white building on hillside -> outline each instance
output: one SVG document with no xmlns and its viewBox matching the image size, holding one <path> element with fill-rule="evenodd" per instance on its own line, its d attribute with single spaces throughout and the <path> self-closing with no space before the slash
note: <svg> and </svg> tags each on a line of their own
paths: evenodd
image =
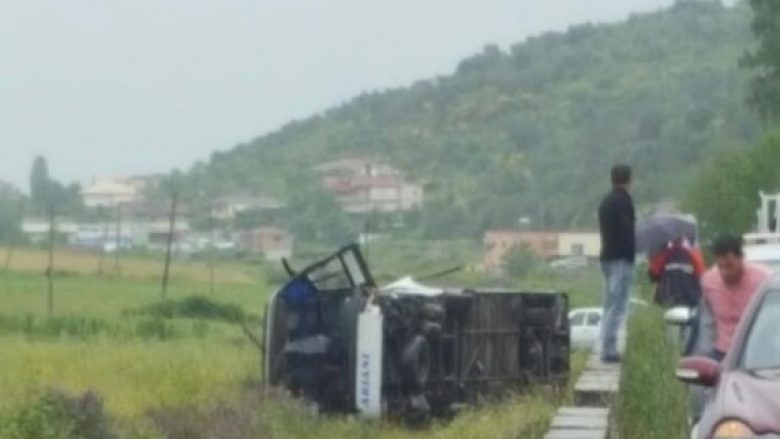
<svg viewBox="0 0 780 439">
<path fill-rule="evenodd" d="M 96 207 L 114 207 L 118 205 L 135 202 L 139 199 L 140 195 L 139 191 L 136 186 L 127 183 L 121 179 L 115 179 L 105 178 L 103 179 L 97 179 L 91 184 L 85 187 L 82 191 L 82 195 L 85 206 L 93 208 Z"/>
</svg>

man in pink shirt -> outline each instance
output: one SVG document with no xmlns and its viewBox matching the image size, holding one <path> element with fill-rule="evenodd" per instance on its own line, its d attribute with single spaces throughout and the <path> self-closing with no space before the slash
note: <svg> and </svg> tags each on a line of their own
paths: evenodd
<svg viewBox="0 0 780 439">
<path fill-rule="evenodd" d="M 699 351 L 704 354 L 708 354 L 720 361 L 730 349 L 734 332 L 746 307 L 759 288 L 771 274 L 771 268 L 744 260 L 741 237 L 726 236 L 717 240 L 712 248 L 716 264 L 704 274 L 701 280 L 702 290 L 700 333 L 701 341 Z"/>
</svg>

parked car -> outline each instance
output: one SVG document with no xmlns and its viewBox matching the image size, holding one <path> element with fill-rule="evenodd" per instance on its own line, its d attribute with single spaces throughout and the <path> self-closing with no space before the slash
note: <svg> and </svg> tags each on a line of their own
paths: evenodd
<svg viewBox="0 0 780 439">
<path fill-rule="evenodd" d="M 746 245 L 744 248 L 745 258 L 750 261 L 761 263 L 768 266 L 776 272 L 780 267 L 780 244 L 774 243 L 764 244 Z"/>
<path fill-rule="evenodd" d="M 577 308 L 570 311 L 568 316 L 569 320 L 571 339 L 571 346 L 575 349 L 590 349 L 596 347 L 600 334 L 600 327 L 603 311 L 602 307 L 587 307 L 583 308 Z M 618 333 L 618 351 L 622 353 L 625 347 L 626 333 L 626 323 L 624 322 Z M 629 315 L 632 309 L 638 306 L 647 306 L 646 302 L 640 299 L 631 298 L 629 304 Z"/>
<path fill-rule="evenodd" d="M 574 270 L 586 268 L 588 267 L 588 261 L 586 257 L 582 256 L 583 257 L 568 257 L 554 260 L 548 264 L 551 268 L 559 270 Z"/>
<path fill-rule="evenodd" d="M 691 436 L 695 438 L 724 438 L 777 437 L 780 433 L 780 348 L 780 338 L 777 334 L 777 329 L 780 325 L 780 274 L 775 274 L 762 288 L 752 300 L 738 326 L 731 349 L 721 363 L 705 357 L 687 357 L 680 361 L 676 373 L 679 380 L 687 384 L 707 387 L 712 389 L 707 397 L 701 419 Z"/>
</svg>

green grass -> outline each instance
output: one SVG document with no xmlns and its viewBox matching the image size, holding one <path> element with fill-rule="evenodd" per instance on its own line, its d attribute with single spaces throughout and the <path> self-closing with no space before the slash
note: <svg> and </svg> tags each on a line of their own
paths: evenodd
<svg viewBox="0 0 780 439">
<path fill-rule="evenodd" d="M 196 413 L 180 422 L 196 427 L 204 419 L 233 426 L 248 422 L 246 428 L 259 428 L 259 434 L 247 437 L 292 438 L 300 437 L 405 439 L 418 438 L 541 438 L 561 396 L 539 391 L 514 396 L 500 403 L 469 409 L 447 424 L 436 425 L 424 432 L 411 432 L 393 424 L 366 423 L 341 417 L 329 418 L 314 417 L 298 404 L 283 397 L 262 400 L 259 406 L 246 405 L 247 383 L 256 382 L 261 375 L 259 353 L 230 316 L 242 314 L 260 316 L 268 293 L 275 287 L 259 270 L 236 263 L 218 264 L 216 293 L 211 295 L 205 265 L 175 263 L 166 305 L 160 303 L 159 261 L 140 258 L 123 260 L 123 273 L 96 275 L 94 255 L 58 252 L 58 274 L 55 279 L 53 315 L 47 313 L 46 279 L 42 275 L 42 251 L 18 250 L 12 270 L 0 274 L 0 419 L 36 405 L 36 398 L 51 387 L 75 395 L 92 390 L 102 397 L 107 411 L 125 432 L 140 429 L 148 432 L 150 413 Z M 458 243 L 451 259 L 447 245 L 422 246 L 402 243 L 382 254 L 379 247 L 369 251 L 372 264 L 394 274 L 429 272 L 448 267 L 435 261 L 467 262 L 475 251 L 469 243 Z M 600 290 L 600 279 L 594 271 L 560 277 L 542 273 L 513 285 L 523 289 L 554 287 L 572 293 L 572 303 L 592 304 Z M 456 285 L 493 285 L 495 280 L 469 270 L 439 281 Z M 206 307 L 219 318 L 203 319 L 203 301 L 193 304 L 191 296 L 199 296 L 218 305 Z M 575 368 L 582 368 L 584 356 L 575 357 Z M 569 388 L 563 398 L 571 397 Z"/>
<path fill-rule="evenodd" d="M 670 439 L 687 437 L 686 425 L 687 409 L 687 390 L 674 376 L 679 350 L 678 344 L 667 336 L 666 327 L 660 308 L 652 307 L 646 310 L 635 314 L 630 323 L 625 358 L 622 370 L 617 416 L 619 423 L 620 437 L 632 439 Z"/>
<path fill-rule="evenodd" d="M 314 416 L 298 403 L 283 396 L 275 395 L 272 401 L 259 397 L 246 396 L 238 402 L 218 402 L 209 407 L 194 408 L 158 414 L 155 418 L 165 420 L 167 424 L 185 424 L 194 425 L 197 431 L 208 428 L 217 437 L 221 437 L 217 432 L 227 428 L 243 430 L 242 438 L 284 438 L 369 439 L 421 439 L 425 438 L 442 439 L 452 438 L 457 439 L 536 439 L 544 436 L 557 406 L 571 402 L 573 380 L 561 394 L 536 390 L 526 394 L 516 394 L 502 401 L 468 409 L 449 422 L 440 423 L 421 431 L 411 431 L 391 423 L 366 422 L 341 416 L 331 418 Z M 574 357 L 573 376 L 577 376 L 584 366 L 586 355 L 579 354 Z"/>
<path fill-rule="evenodd" d="M 182 318 L 166 319 L 148 315 L 128 315 L 160 301 L 160 281 L 149 274 L 160 265 L 153 261 L 137 259 L 125 263 L 122 274 L 102 275 L 88 274 L 87 255 L 59 254 L 60 264 L 72 270 L 55 277 L 53 316 L 47 313 L 47 280 L 32 268 L 41 252 L 33 250 L 20 250 L 15 264 L 20 271 L 0 272 L 0 411 L 9 410 L 46 388 L 57 388 L 76 393 L 93 390 L 102 395 L 110 412 L 123 419 L 137 417 L 150 409 L 196 402 L 203 403 L 238 392 L 245 381 L 260 376 L 258 352 L 245 338 L 238 325 L 218 321 Z M 215 295 L 211 295 L 208 282 L 203 280 L 204 266 L 175 265 L 167 297 L 171 302 L 197 295 L 254 315 L 261 314 L 269 287 L 261 277 L 247 277 L 234 265 L 218 265 Z"/>
<path fill-rule="evenodd" d="M 10 407 L 42 388 L 58 388 L 75 393 L 93 390 L 103 396 L 110 412 L 121 417 L 133 417 L 153 408 L 201 402 L 228 395 L 238 389 L 244 381 L 260 374 L 257 351 L 243 343 L 232 344 L 193 340 L 178 340 L 173 342 L 93 340 L 87 342 L 64 340 L 31 342 L 25 339 L 4 337 L 0 342 L 0 409 Z"/>
<path fill-rule="evenodd" d="M 570 309 L 581 307 L 596 306 L 601 305 L 603 293 L 603 279 L 596 264 L 586 269 L 567 272 L 552 271 L 544 268 L 535 270 L 523 279 L 514 282 L 514 286 L 521 289 L 554 289 L 568 293 Z"/>
<path fill-rule="evenodd" d="M 102 317 L 106 318 L 119 316 L 125 310 L 136 308 L 159 301 L 161 296 L 161 282 L 156 279 L 146 279 L 113 275 L 100 276 L 83 274 L 73 274 L 65 276 L 57 276 L 54 281 L 54 313 L 60 315 L 76 314 L 82 316 Z M 194 295 L 205 296 L 221 302 L 241 304 L 248 312 L 257 314 L 261 312 L 266 295 L 271 288 L 260 278 L 253 282 L 231 283 L 218 283 L 215 289 L 215 294 L 211 296 L 209 283 L 184 278 L 171 280 L 166 297 L 170 299 L 180 299 Z M 47 313 L 47 281 L 42 275 L 26 272 L 0 272 L 0 314 L 29 314 L 42 315 Z"/>
</svg>

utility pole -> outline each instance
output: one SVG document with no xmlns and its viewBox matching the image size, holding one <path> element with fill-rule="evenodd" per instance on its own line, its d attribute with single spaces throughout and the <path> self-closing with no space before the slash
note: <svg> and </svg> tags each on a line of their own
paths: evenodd
<svg viewBox="0 0 780 439">
<path fill-rule="evenodd" d="M 104 273 L 104 266 L 106 251 L 106 245 L 108 240 L 109 232 L 109 221 L 106 213 L 103 206 L 100 207 L 101 213 L 101 217 L 103 220 L 103 230 L 102 237 L 100 241 L 98 269 L 98 274 L 101 275 Z"/>
<path fill-rule="evenodd" d="M 47 270 L 46 270 L 48 289 L 48 298 L 47 302 L 49 315 L 53 315 L 54 301 L 53 295 L 54 291 L 53 277 L 54 273 L 54 246 L 56 226 L 55 219 L 55 210 L 53 201 L 50 201 L 48 206 L 49 214 L 49 238 L 48 259 Z"/>
<path fill-rule="evenodd" d="M 209 255 L 209 269 L 210 291 L 211 295 L 215 295 L 215 217 L 214 206 L 213 201 L 209 201 L 209 226 L 210 230 Z"/>
<path fill-rule="evenodd" d="M 166 254 L 162 284 L 161 297 L 165 301 L 168 284 L 171 255 L 174 231 L 175 229 L 176 212 L 178 201 L 178 192 L 174 191 L 173 194 L 172 203 L 169 221 L 169 232 L 167 238 Z"/>
<path fill-rule="evenodd" d="M 121 203 L 116 203 L 116 216 L 115 239 L 115 248 L 114 269 L 117 274 L 121 274 L 120 256 L 120 252 L 122 247 L 121 230 L 122 226 L 122 207 Z"/>
</svg>

